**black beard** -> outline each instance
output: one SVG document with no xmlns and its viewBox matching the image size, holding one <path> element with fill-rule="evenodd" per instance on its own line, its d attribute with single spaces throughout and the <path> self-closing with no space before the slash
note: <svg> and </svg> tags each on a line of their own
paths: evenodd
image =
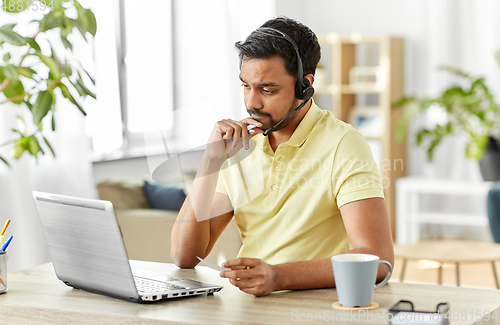
<svg viewBox="0 0 500 325">
<path fill-rule="evenodd" d="M 263 113 L 258 111 L 252 110 L 247 109 L 247 113 L 251 116 L 253 114 L 264 115 L 268 117 L 269 117 L 270 125 L 268 126 L 264 126 L 260 127 L 264 130 L 265 130 L 272 127 L 276 125 L 281 120 L 275 121 L 271 115 L 267 113 Z M 298 113 L 298 111 L 297 111 L 293 113 L 277 127 L 273 129 L 273 133 L 275 131 L 281 130 L 287 126 L 294 120 Z M 289 109 L 285 116 L 287 115 L 291 112 L 297 108 L 292 104 Z M 254 118 L 256 120 L 260 122 L 259 120 Z"/>
</svg>

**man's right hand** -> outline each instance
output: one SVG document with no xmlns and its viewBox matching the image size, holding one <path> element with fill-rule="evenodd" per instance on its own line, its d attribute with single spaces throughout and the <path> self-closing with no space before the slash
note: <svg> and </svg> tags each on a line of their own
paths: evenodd
<svg viewBox="0 0 500 325">
<path fill-rule="evenodd" d="M 223 161 L 233 156 L 242 148 L 248 151 L 249 145 L 249 139 L 259 133 L 263 133 L 265 130 L 260 129 L 261 123 L 251 118 L 246 118 L 240 121 L 235 121 L 230 119 L 226 119 L 216 122 L 208 142 L 207 153 L 210 157 L 222 162 Z M 248 126 L 253 125 L 253 134 L 248 134 Z"/>
</svg>

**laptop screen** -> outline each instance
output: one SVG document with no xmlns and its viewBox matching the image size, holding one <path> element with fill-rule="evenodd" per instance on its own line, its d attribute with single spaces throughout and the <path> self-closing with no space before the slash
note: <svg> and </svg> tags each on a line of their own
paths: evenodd
<svg viewBox="0 0 500 325">
<path fill-rule="evenodd" d="M 120 229 L 111 202 L 77 198 L 38 192 L 33 192 L 35 203 L 48 246 L 53 265 L 58 278 L 70 286 L 100 293 L 133 299 L 139 298 L 122 238 Z"/>
</svg>

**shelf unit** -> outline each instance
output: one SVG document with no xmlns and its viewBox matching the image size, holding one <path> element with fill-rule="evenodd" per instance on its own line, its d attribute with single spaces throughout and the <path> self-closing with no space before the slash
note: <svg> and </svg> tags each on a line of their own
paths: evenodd
<svg viewBox="0 0 500 325">
<path fill-rule="evenodd" d="M 494 182 L 464 182 L 447 180 L 427 179 L 404 177 L 397 180 L 397 244 L 401 245 L 416 244 L 420 239 L 420 224 L 426 223 L 431 224 L 454 225 L 459 225 L 471 227 L 488 227 L 489 223 L 487 213 L 471 213 L 471 211 L 463 211 L 452 213 L 441 211 L 424 211 L 421 204 L 423 195 L 442 196 L 451 196 L 455 197 L 462 196 L 479 198 L 485 207 L 488 192 L 493 186 Z"/>
<path fill-rule="evenodd" d="M 375 36 L 369 36 L 357 34 L 345 36 L 333 33 L 325 35 L 318 35 L 324 56 L 327 49 L 332 53 L 322 58 L 322 62 L 328 67 L 329 81 L 315 88 L 315 96 L 331 95 L 331 108 L 335 116 L 341 120 L 350 123 L 354 107 L 360 103 L 362 96 L 368 95 L 378 97 L 378 103 L 374 106 L 380 117 L 381 127 L 379 133 L 365 136 L 374 151 L 374 143 L 378 143 L 375 147 L 382 148 L 378 154 L 374 152 L 374 156 L 379 158 L 377 162 L 384 184 L 384 191 L 393 239 L 396 235 L 395 220 L 395 181 L 406 174 L 406 141 L 396 141 L 396 125 L 402 110 L 392 110 L 390 105 L 404 95 L 404 39 L 385 35 Z M 350 84 L 350 68 L 365 65 L 377 66 L 383 69 L 384 77 L 381 83 L 365 84 Z M 374 59 L 367 64 L 360 53 L 362 47 L 372 49 Z"/>
</svg>

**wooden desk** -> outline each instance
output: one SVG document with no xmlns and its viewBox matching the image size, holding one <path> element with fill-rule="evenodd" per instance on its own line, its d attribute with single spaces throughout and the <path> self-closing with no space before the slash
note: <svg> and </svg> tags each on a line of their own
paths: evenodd
<svg viewBox="0 0 500 325">
<path fill-rule="evenodd" d="M 157 303 L 137 304 L 73 289 L 66 286 L 56 278 L 51 264 L 46 264 L 26 270 L 8 274 L 9 291 L 5 294 L 0 295 L 0 324 L 66 324 L 72 322 L 79 324 L 163 324 L 170 323 L 229 324 L 247 323 L 268 324 L 304 323 L 308 317 L 316 318 L 316 322 L 332 322 L 331 317 L 344 317 L 345 321 L 335 321 L 339 324 L 389 324 L 385 319 L 376 320 L 377 314 L 379 318 L 386 317 L 388 309 L 402 298 L 413 301 L 417 310 L 434 310 L 438 302 L 450 302 L 452 312 L 468 312 L 467 320 L 451 321 L 451 324 L 473 324 L 471 313 L 497 310 L 500 318 L 500 290 L 473 289 L 402 283 L 391 283 L 375 291 L 374 300 L 380 304 L 380 308 L 370 312 L 374 321 L 367 321 L 368 314 L 359 314 L 332 310 L 332 303 L 338 299 L 335 289 L 329 289 L 281 292 L 258 298 L 241 292 L 219 276 L 217 272 L 205 267 L 182 270 L 171 264 L 132 261 L 133 267 L 162 272 L 211 283 L 224 285 L 222 291 L 212 296 L 201 296 L 168 300 Z M 498 324 L 494 319 L 481 324 Z M 352 317 L 357 316 L 357 323 Z"/>
</svg>

